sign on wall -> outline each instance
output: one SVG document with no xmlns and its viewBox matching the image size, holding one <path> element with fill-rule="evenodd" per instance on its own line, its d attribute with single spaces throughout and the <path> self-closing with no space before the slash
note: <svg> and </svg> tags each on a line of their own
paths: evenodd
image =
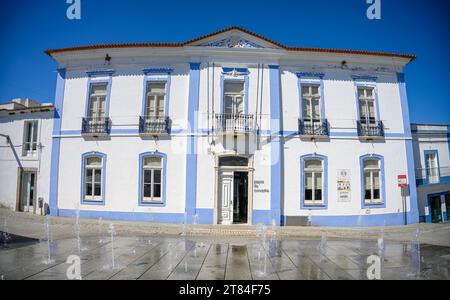
<svg viewBox="0 0 450 300">
<path fill-rule="evenodd" d="M 408 187 L 408 183 L 407 176 L 405 175 L 399 175 L 398 178 L 398 185 L 400 188 L 404 188 Z"/>
<path fill-rule="evenodd" d="M 338 170 L 338 185 L 337 183 L 338 189 L 338 202 L 345 203 L 351 202 L 351 171 L 349 170 Z"/>
</svg>

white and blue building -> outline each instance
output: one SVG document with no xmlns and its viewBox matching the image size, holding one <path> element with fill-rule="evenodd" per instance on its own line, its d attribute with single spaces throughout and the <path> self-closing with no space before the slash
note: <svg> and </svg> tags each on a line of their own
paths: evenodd
<svg viewBox="0 0 450 300">
<path fill-rule="evenodd" d="M 416 186 L 420 181 L 414 156 L 416 150 L 409 115 L 404 69 L 415 56 L 377 52 L 289 47 L 238 27 L 233 27 L 186 42 L 100 45 L 49 50 L 45 52 L 58 63 L 58 69 L 49 172 L 48 201 L 50 215 L 73 218 L 79 208 L 81 217 L 179 223 L 184 221 L 205 224 L 258 224 L 336 226 L 369 226 L 415 224 L 425 213 Z M 398 185 L 398 175 L 406 175 L 409 185 L 405 194 Z"/>
</svg>

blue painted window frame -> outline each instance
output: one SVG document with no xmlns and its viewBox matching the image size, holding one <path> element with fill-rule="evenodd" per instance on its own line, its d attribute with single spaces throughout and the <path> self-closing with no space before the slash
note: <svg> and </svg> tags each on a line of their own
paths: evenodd
<svg viewBox="0 0 450 300">
<path fill-rule="evenodd" d="M 364 155 L 360 157 L 360 179 L 361 205 L 362 209 L 382 208 L 386 208 L 386 194 L 385 173 L 385 169 L 384 156 L 375 154 L 370 154 L 368 155 Z M 375 159 L 379 160 L 380 164 L 380 169 L 381 177 L 380 179 L 381 189 L 380 193 L 381 201 L 379 204 L 366 204 L 365 199 L 364 173 L 364 162 L 369 159 Z"/>
<path fill-rule="evenodd" d="M 248 69 L 240 68 L 223 68 L 223 71 L 221 75 L 220 84 L 221 88 L 220 105 L 220 114 L 224 114 L 224 92 L 225 92 L 224 88 L 225 82 L 244 82 L 244 114 L 248 116 L 249 110 L 248 111 L 249 89 L 249 73 Z M 231 77 L 231 72 L 236 71 L 239 75 L 236 77 Z"/>
<path fill-rule="evenodd" d="M 298 84 L 297 82 L 298 87 L 299 101 L 299 118 L 303 120 L 303 100 L 302 89 L 303 85 L 318 85 L 321 99 L 320 101 L 321 111 L 321 121 L 324 122 L 326 118 L 325 113 L 325 97 L 324 82 L 324 78 L 325 74 L 321 73 L 316 73 L 300 72 L 296 73 L 298 80 Z"/>
<path fill-rule="evenodd" d="M 139 155 L 139 174 L 138 179 L 139 177 L 138 200 L 139 206 L 146 207 L 166 207 L 166 186 L 167 180 L 166 182 L 167 172 L 167 156 L 165 153 L 157 152 L 146 152 Z M 142 193 L 143 189 L 142 183 L 143 177 L 143 162 L 146 157 L 158 157 L 162 159 L 161 193 L 161 203 L 152 203 L 144 202 Z"/>
<path fill-rule="evenodd" d="M 166 86 L 165 109 L 164 116 L 169 118 L 169 111 L 171 84 L 171 78 L 173 69 L 163 68 L 148 68 L 143 70 L 144 75 L 143 90 L 143 96 L 142 101 L 141 116 L 145 116 L 145 110 L 147 102 L 147 92 L 148 84 L 153 82 L 158 83 L 165 82 Z"/>
<path fill-rule="evenodd" d="M 372 88 L 374 92 L 375 115 L 376 121 L 381 121 L 379 105 L 378 87 L 377 80 L 379 80 L 375 77 L 365 76 L 353 76 L 354 86 L 354 90 L 356 102 L 357 121 L 360 121 L 361 112 L 360 111 L 359 104 L 359 100 L 358 89 L 361 88 Z"/>
<path fill-rule="evenodd" d="M 429 185 L 430 183 L 431 185 L 429 178 L 428 171 L 427 173 L 428 167 L 428 161 L 426 158 L 428 154 L 436 154 L 437 166 L 437 174 L 439 181 L 439 182 L 435 184 L 439 184 L 441 181 L 440 165 L 439 156 L 439 151 L 437 150 L 424 150 L 424 159 L 425 165 L 426 179 Z"/>
<path fill-rule="evenodd" d="M 300 208 L 303 210 L 328 210 L 328 157 L 323 155 L 317 154 L 309 154 L 300 157 L 300 188 L 301 186 L 300 195 Z M 323 205 L 305 205 L 304 200 L 304 190 L 305 186 L 304 177 L 304 169 L 305 161 L 309 159 L 318 159 L 322 161 L 323 167 Z"/>
<path fill-rule="evenodd" d="M 105 199 L 106 189 L 105 191 L 106 183 L 106 171 L 107 155 L 103 153 L 97 152 L 89 152 L 82 154 L 81 167 L 81 205 L 90 205 L 105 206 Z M 102 159 L 102 181 L 101 188 L 102 190 L 101 201 L 94 201 L 85 199 L 85 165 L 87 158 L 91 157 L 96 157 Z"/>
<path fill-rule="evenodd" d="M 87 88 L 87 92 L 85 106 L 85 110 L 84 117 L 87 118 L 89 117 L 89 106 L 91 90 L 93 85 L 107 84 L 107 90 L 106 105 L 105 118 L 109 118 L 110 108 L 110 102 L 112 87 L 112 81 L 114 70 L 110 70 L 108 71 L 89 71 L 85 73 L 88 75 Z M 107 77 L 107 79 L 103 78 Z"/>
</svg>

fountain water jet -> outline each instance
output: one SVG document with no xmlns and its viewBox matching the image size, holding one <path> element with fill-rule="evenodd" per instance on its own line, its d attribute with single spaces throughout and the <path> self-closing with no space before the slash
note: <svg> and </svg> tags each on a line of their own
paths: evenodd
<svg viewBox="0 0 450 300">
<path fill-rule="evenodd" d="M 48 265 L 53 264 L 55 261 L 51 259 L 51 239 L 50 226 L 50 222 L 49 215 L 47 215 L 45 219 L 45 228 L 44 226 L 46 238 L 47 252 L 47 256 L 42 262 L 43 264 Z"/>
</svg>

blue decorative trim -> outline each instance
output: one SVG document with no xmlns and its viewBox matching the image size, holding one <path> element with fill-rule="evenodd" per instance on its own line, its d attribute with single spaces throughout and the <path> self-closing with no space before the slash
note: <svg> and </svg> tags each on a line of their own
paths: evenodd
<svg viewBox="0 0 450 300">
<path fill-rule="evenodd" d="M 109 70 L 95 70 L 87 71 L 86 74 L 90 77 L 106 76 L 111 77 L 115 72 L 115 70 L 111 69 Z"/>
<path fill-rule="evenodd" d="M 248 68 L 229 68 L 225 67 L 221 70 L 223 70 L 222 74 L 225 75 L 236 76 L 240 76 L 249 75 L 249 73 L 250 73 Z"/>
<path fill-rule="evenodd" d="M 283 199 L 282 190 L 282 175 L 283 153 L 280 134 L 282 130 L 281 125 L 282 124 L 281 117 L 281 109 L 280 70 L 278 65 L 269 65 L 270 95 L 271 137 L 271 192 L 270 196 L 271 210 L 272 215 L 276 216 L 276 225 L 280 225 L 281 221 L 281 199 Z"/>
<path fill-rule="evenodd" d="M 307 78 L 316 78 L 323 79 L 325 75 L 324 73 L 305 72 L 297 72 L 296 74 L 299 79 L 306 77 Z"/>
<path fill-rule="evenodd" d="M 171 75 L 171 74 L 174 70 L 170 68 L 146 68 L 142 70 L 145 75 L 156 75 L 158 74 Z"/>
<path fill-rule="evenodd" d="M 197 220 L 198 224 L 212 225 L 214 222 L 214 209 L 197 208 L 196 211 L 196 213 L 198 218 Z"/>
<path fill-rule="evenodd" d="M 325 114 L 325 102 L 324 97 L 325 99 L 324 90 L 324 74 L 320 73 L 297 73 L 298 80 L 299 98 L 299 113 L 300 119 L 304 119 L 303 112 L 303 103 L 302 86 L 305 85 L 317 85 L 319 86 L 321 101 L 320 99 L 321 113 L 321 119 L 322 123 L 326 119 Z M 316 77 L 320 80 L 313 81 L 305 79 L 303 78 L 305 77 Z M 311 74 L 315 74 L 317 76 L 312 76 Z"/>
<path fill-rule="evenodd" d="M 404 215 L 401 213 L 392 213 L 390 214 L 359 215 L 341 216 L 312 216 L 311 219 L 312 226 L 327 227 L 366 227 L 389 226 L 397 226 L 404 225 Z"/>
<path fill-rule="evenodd" d="M 417 187 L 423 188 L 430 187 L 437 187 L 446 185 L 450 184 L 450 176 L 442 176 L 444 177 L 440 177 L 440 181 L 437 183 L 430 183 L 428 179 L 416 179 L 416 183 Z"/>
<path fill-rule="evenodd" d="M 232 36 L 227 38 L 204 45 L 204 47 L 228 48 L 252 48 L 259 49 L 264 48 L 264 47 L 257 44 L 246 39 L 239 37 L 234 37 Z"/>
<path fill-rule="evenodd" d="M 148 75 L 153 74 L 151 73 L 146 73 L 146 75 L 144 76 L 142 105 L 141 110 L 141 116 L 145 116 L 146 112 L 145 113 L 147 101 L 147 92 L 148 84 L 152 82 L 165 82 L 166 84 L 165 110 L 164 114 L 165 118 L 169 116 L 170 94 L 171 88 L 171 76 L 169 72 L 168 75 L 155 77 L 149 77 Z"/>
<path fill-rule="evenodd" d="M 93 78 L 90 76 L 88 77 L 87 86 L 87 92 L 85 104 L 85 115 L 84 113 L 85 118 L 88 118 L 91 89 L 93 85 L 96 85 L 107 84 L 107 89 L 106 106 L 105 117 L 109 117 L 110 105 L 110 101 L 112 85 L 112 74 L 111 72 L 107 80 L 101 79 L 97 79 Z"/>
<path fill-rule="evenodd" d="M 385 174 L 385 170 L 384 157 L 380 155 L 372 154 L 368 154 L 370 155 L 365 155 L 360 157 L 360 175 L 361 201 L 361 205 L 362 209 L 369 209 L 386 208 L 386 193 Z M 380 168 L 381 176 L 380 180 L 381 188 L 380 192 L 381 202 L 380 204 L 365 204 L 365 195 L 364 172 L 364 161 L 368 159 L 378 159 L 380 162 Z"/>
<path fill-rule="evenodd" d="M 103 153 L 97 152 L 90 152 L 82 154 L 82 158 L 81 165 L 81 195 L 80 199 L 81 199 L 80 203 L 83 205 L 94 205 L 105 206 L 105 200 L 106 188 L 105 190 L 106 182 L 106 169 L 107 155 Z M 102 174 L 101 193 L 102 191 L 101 197 L 101 201 L 86 200 L 84 196 L 85 196 L 85 162 L 88 157 L 97 157 L 102 159 Z"/>
<path fill-rule="evenodd" d="M 407 95 L 405 77 L 406 76 L 402 73 L 397 73 L 397 77 L 399 89 L 401 105 L 402 113 L 402 118 L 403 122 L 404 132 L 406 135 L 410 136 L 412 135 L 411 130 L 410 114 L 409 109 Z"/>
<path fill-rule="evenodd" d="M 255 225 L 261 224 L 266 225 L 272 225 L 272 216 L 273 218 L 272 211 L 270 210 L 253 210 L 252 215 L 252 224 Z"/>
<path fill-rule="evenodd" d="M 309 154 L 300 157 L 300 189 L 301 187 L 300 194 L 300 210 L 328 210 L 328 160 L 327 156 L 316 154 Z M 304 170 L 305 160 L 315 158 L 316 159 L 320 159 L 323 163 L 324 172 L 323 175 L 323 205 L 305 205 L 304 200 L 304 187 L 305 189 L 304 180 Z"/>
<path fill-rule="evenodd" d="M 138 192 L 138 199 L 139 206 L 162 207 L 166 207 L 166 186 L 167 180 L 166 182 L 167 172 L 167 155 L 163 153 L 157 152 L 147 152 L 139 155 L 139 174 L 138 176 L 139 180 L 138 187 L 139 185 Z M 143 188 L 142 184 L 143 178 L 143 160 L 147 157 L 159 157 L 162 159 L 161 192 L 161 197 L 162 203 L 145 203 L 143 200 L 143 192 L 142 194 Z"/>
<path fill-rule="evenodd" d="M 378 78 L 374 76 L 362 75 L 353 75 L 352 78 L 354 81 L 370 81 L 375 82 L 379 79 Z"/>
<path fill-rule="evenodd" d="M 185 208 L 189 220 L 191 220 L 193 215 L 196 213 L 197 183 L 197 138 L 195 134 L 198 129 L 198 122 L 196 114 L 198 114 L 200 86 L 200 63 L 191 63 L 190 66 L 189 87 L 188 110 L 188 123 L 190 134 L 187 138 L 186 175 L 186 190 L 185 195 L 186 199 Z"/>
<path fill-rule="evenodd" d="M 85 219 L 97 219 L 101 218 L 104 220 L 121 220 L 143 222 L 149 222 L 168 223 L 179 224 L 183 222 L 184 218 L 184 213 L 154 213 L 132 212 L 124 212 L 102 211 L 80 210 L 80 218 Z M 68 217 L 72 218 L 76 216 L 76 210 L 60 209 L 60 217 Z"/>
<path fill-rule="evenodd" d="M 50 176 L 49 197 L 49 201 L 50 215 L 54 216 L 58 216 L 58 193 L 60 148 L 61 141 L 60 137 L 53 137 L 52 140 L 51 165 Z M 53 135 L 61 135 L 61 120 L 63 112 L 64 98 L 65 89 L 66 69 L 58 69 L 55 99 L 54 123 L 53 126 Z"/>
</svg>

